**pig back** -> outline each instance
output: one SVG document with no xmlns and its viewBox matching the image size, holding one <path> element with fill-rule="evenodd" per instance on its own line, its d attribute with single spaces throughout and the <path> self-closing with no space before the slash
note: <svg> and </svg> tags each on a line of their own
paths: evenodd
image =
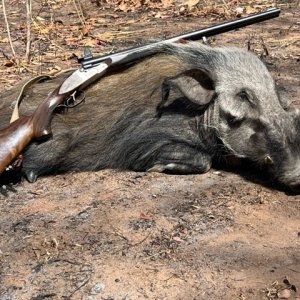
<svg viewBox="0 0 300 300">
<path fill-rule="evenodd" d="M 67 110 L 62 114 L 56 114 L 52 122 L 55 125 L 57 118 L 72 127 L 91 126 L 91 124 L 96 122 L 99 126 L 102 121 L 106 128 L 109 123 L 114 123 L 125 110 L 142 108 L 145 110 L 154 111 L 161 98 L 161 86 L 163 81 L 166 77 L 173 76 L 179 72 L 184 68 L 183 63 L 177 58 L 171 55 L 161 54 L 146 59 L 131 66 L 125 66 L 121 69 L 110 71 L 103 77 L 84 90 L 84 94 L 85 101 L 76 107 Z M 36 108 L 47 96 L 52 91 L 60 85 L 72 72 L 69 72 L 58 76 L 52 79 L 35 84 L 24 94 L 24 98 L 20 106 L 20 115 L 28 115 L 33 113 Z M 2 93 L 2 101 L 0 104 L 0 129 L 8 124 L 15 102 L 22 87 L 27 81 L 23 81 L 9 90 Z"/>
</svg>

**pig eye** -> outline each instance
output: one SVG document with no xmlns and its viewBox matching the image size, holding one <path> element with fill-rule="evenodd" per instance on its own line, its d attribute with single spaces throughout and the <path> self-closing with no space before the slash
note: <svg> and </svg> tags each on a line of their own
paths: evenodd
<svg viewBox="0 0 300 300">
<path fill-rule="evenodd" d="M 248 102 L 252 104 L 254 104 L 249 94 L 246 90 L 241 90 L 238 94 L 239 100 L 243 102 Z"/>
</svg>

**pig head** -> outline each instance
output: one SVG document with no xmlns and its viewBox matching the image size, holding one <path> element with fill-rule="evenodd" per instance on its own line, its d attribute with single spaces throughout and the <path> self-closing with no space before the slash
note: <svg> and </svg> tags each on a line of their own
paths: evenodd
<svg viewBox="0 0 300 300">
<path fill-rule="evenodd" d="M 54 116 L 52 124 L 53 138 L 47 141 L 35 141 L 25 150 L 22 171 L 30 181 L 34 181 L 39 175 L 80 170 L 97 170 L 105 168 L 130 169 L 138 171 L 153 171 L 182 174 L 207 172 L 211 167 L 213 160 L 230 154 L 242 158 L 247 158 L 261 166 L 266 166 L 272 176 L 292 188 L 297 188 L 300 183 L 300 168 L 298 161 L 300 141 L 297 134 L 300 123 L 297 111 L 288 109 L 285 99 L 278 93 L 273 79 L 264 64 L 253 53 L 237 48 L 214 48 L 193 42 L 185 44 L 169 44 L 157 49 L 157 54 L 121 71 L 110 73 L 92 86 L 86 92 L 86 99 L 84 103 L 64 113 L 58 113 Z M 25 101 L 23 114 L 30 113 L 42 99 L 62 81 L 62 77 L 35 85 Z M 0 126 L 7 124 L 9 117 L 9 109 L 2 108 Z M 6 105 L 1 107 L 9 107 L 14 93 L 10 91 L 1 97 L 5 100 Z"/>
</svg>

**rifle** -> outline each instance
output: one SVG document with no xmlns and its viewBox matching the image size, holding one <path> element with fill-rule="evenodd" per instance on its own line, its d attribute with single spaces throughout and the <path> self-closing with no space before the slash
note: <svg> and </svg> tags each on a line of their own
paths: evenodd
<svg viewBox="0 0 300 300">
<path fill-rule="evenodd" d="M 89 85 L 99 79 L 106 71 L 112 67 L 121 67 L 135 62 L 141 59 L 159 52 L 159 49 L 165 44 L 176 42 L 183 40 L 198 40 L 204 37 L 208 37 L 226 32 L 246 26 L 273 18 L 278 17 L 280 13 L 280 9 L 276 8 L 270 8 L 263 12 L 254 14 L 235 20 L 226 22 L 190 32 L 161 41 L 143 46 L 131 48 L 126 50 L 101 56 L 93 57 L 89 50 L 85 50 L 84 55 L 77 60 L 81 63 L 81 67 L 75 71 L 43 101 L 38 106 L 32 115 L 20 117 L 5 128 L 0 130 L 0 175 L 22 152 L 31 141 L 49 138 L 52 134 L 50 126 L 52 118 L 56 108 L 65 103 L 77 93 L 81 91 Z"/>
</svg>

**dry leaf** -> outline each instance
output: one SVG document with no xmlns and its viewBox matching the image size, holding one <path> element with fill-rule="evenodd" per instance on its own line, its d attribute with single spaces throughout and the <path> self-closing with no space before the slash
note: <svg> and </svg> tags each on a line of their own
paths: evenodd
<svg viewBox="0 0 300 300">
<path fill-rule="evenodd" d="M 161 0 L 161 1 L 163 8 L 168 8 L 173 5 L 173 1 L 171 0 Z"/>
<path fill-rule="evenodd" d="M 190 8 L 191 8 L 199 3 L 199 0 L 189 0 L 185 2 L 186 5 Z"/>
<path fill-rule="evenodd" d="M 291 294 L 290 290 L 286 289 L 283 290 L 279 292 L 278 293 L 278 298 L 281 299 L 286 299 L 290 298 Z"/>
<path fill-rule="evenodd" d="M 6 61 L 3 65 L 3 66 L 7 67 L 11 67 L 15 64 L 11 61 Z"/>
<path fill-rule="evenodd" d="M 40 28 L 40 34 L 48 34 L 50 30 L 50 28 L 44 27 L 45 28 Z"/>
<path fill-rule="evenodd" d="M 8 43 L 9 41 L 10 40 L 6 37 L 2 38 L 0 38 L 0 43 Z"/>
<path fill-rule="evenodd" d="M 39 16 L 36 16 L 36 20 L 41 21 L 39 22 L 44 22 L 47 21 L 43 18 Z"/>
<path fill-rule="evenodd" d="M 118 6 L 118 9 L 124 12 L 128 12 L 129 11 L 129 7 L 128 7 L 127 3 L 126 3 L 122 1 Z"/>
<path fill-rule="evenodd" d="M 49 68 L 48 74 L 53 75 L 54 75 L 61 71 L 61 68 L 59 66 L 55 65 L 53 68 Z"/>
<path fill-rule="evenodd" d="M 141 212 L 140 214 L 140 218 L 143 219 L 147 220 L 151 220 L 151 217 L 146 214 L 147 213 Z"/>
<path fill-rule="evenodd" d="M 90 38 L 86 39 L 84 41 L 84 46 L 87 47 L 94 47 L 98 45 L 98 40 Z"/>
<path fill-rule="evenodd" d="M 174 241 L 182 243 L 186 241 L 183 240 L 179 237 L 176 236 L 174 237 L 173 238 Z"/>
<path fill-rule="evenodd" d="M 85 24 L 82 29 L 82 32 L 83 36 L 87 36 L 92 26 L 88 24 Z"/>
</svg>

